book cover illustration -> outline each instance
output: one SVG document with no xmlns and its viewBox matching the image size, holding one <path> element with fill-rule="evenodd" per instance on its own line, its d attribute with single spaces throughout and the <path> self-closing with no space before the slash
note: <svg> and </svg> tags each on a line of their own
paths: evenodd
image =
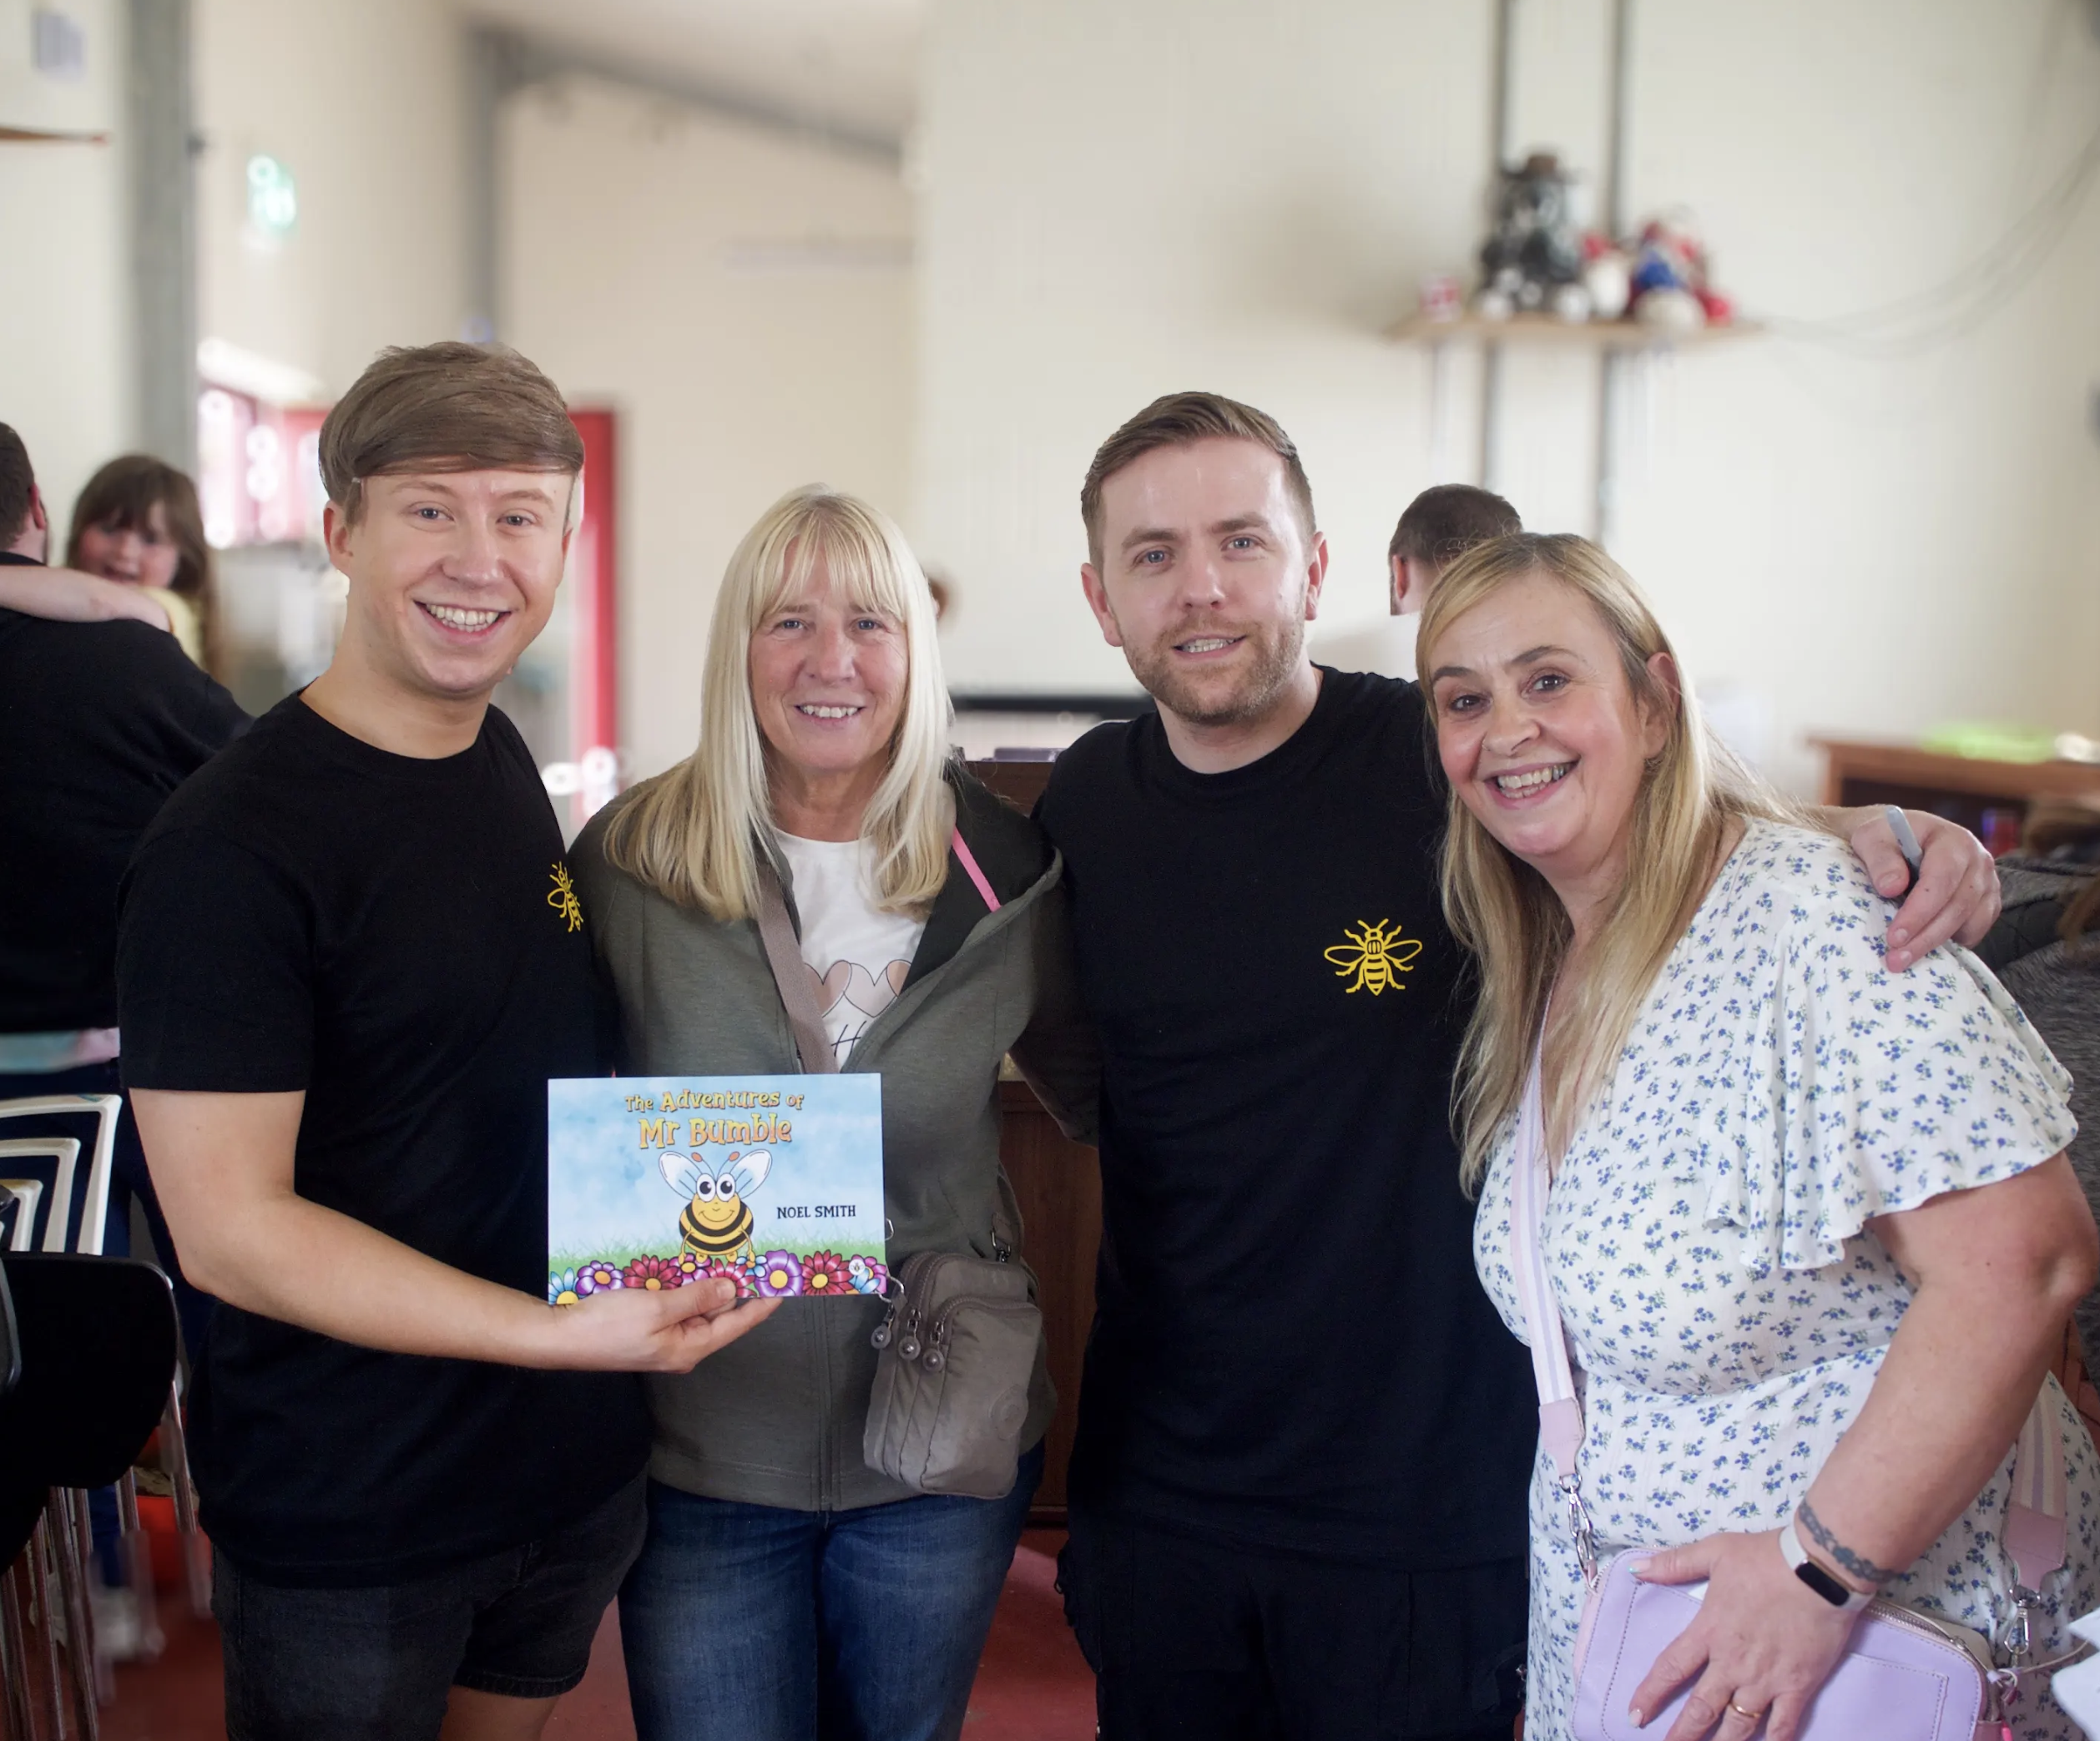
<svg viewBox="0 0 2100 1741">
<path fill-rule="evenodd" d="M 676 1287 L 702 1275 L 733 1280 L 740 1297 L 880 1295 L 888 1285 L 884 1214 L 880 1077 L 866 1074 L 559 1079 L 548 1082 L 548 1300 L 563 1304 L 611 1289 Z"/>
</svg>

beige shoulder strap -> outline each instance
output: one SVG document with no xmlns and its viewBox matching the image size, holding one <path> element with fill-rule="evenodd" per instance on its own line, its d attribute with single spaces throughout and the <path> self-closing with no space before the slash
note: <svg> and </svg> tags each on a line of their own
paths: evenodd
<svg viewBox="0 0 2100 1741">
<path fill-rule="evenodd" d="M 836 1057 L 825 1036 L 811 984 L 811 975 L 803 960 L 776 872 L 769 857 L 761 850 L 757 856 L 760 901 L 756 920 L 769 962 L 805 1073 L 837 1073 Z"/>
</svg>

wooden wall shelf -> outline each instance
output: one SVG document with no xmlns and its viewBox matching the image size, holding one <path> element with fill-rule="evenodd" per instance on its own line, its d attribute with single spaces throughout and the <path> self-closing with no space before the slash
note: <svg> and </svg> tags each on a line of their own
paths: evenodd
<svg viewBox="0 0 2100 1741">
<path fill-rule="evenodd" d="M 0 144 L 108 144 L 111 136 L 107 131 L 93 131 L 31 129 L 0 125 Z"/>
<path fill-rule="evenodd" d="M 1759 323 L 1738 321 L 1682 332 L 1665 331 L 1631 320 L 1568 322 L 1546 315 L 1526 314 L 1497 321 L 1468 310 L 1456 319 L 1436 320 L 1418 312 L 1387 328 L 1386 336 L 1395 341 L 1433 345 L 1463 341 L 1487 343 L 1533 343 L 1585 351 L 1649 351 L 1710 345 L 1761 336 L 1765 329 Z"/>
</svg>

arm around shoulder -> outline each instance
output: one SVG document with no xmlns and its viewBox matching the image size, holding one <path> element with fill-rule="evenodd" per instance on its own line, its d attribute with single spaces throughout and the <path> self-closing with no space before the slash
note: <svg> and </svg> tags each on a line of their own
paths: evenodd
<svg viewBox="0 0 2100 1741">
<path fill-rule="evenodd" d="M 0 567 L 0 606 L 49 620 L 88 623 L 134 619 L 166 633 L 172 629 L 170 616 L 150 589 L 103 579 L 68 568 L 11 564 Z"/>
<path fill-rule="evenodd" d="M 1035 998 L 1028 1025 L 1012 1049 L 1013 1060 L 1068 1138 L 1091 1147 L 1098 1143 L 1101 1062 L 1098 1037 L 1080 997 L 1068 903 L 1061 876 L 1044 893 L 1032 919 Z"/>
</svg>

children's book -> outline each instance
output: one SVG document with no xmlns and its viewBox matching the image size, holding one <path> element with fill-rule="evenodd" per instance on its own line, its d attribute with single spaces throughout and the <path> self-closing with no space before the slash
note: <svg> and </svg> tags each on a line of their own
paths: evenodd
<svg viewBox="0 0 2100 1741">
<path fill-rule="evenodd" d="M 879 1296 L 887 1289 L 879 1075 L 856 1074 L 559 1079 L 548 1082 L 548 1299 L 561 1304 L 613 1289 L 677 1287 L 699 1276 L 730 1279 L 741 1296 Z"/>
</svg>

